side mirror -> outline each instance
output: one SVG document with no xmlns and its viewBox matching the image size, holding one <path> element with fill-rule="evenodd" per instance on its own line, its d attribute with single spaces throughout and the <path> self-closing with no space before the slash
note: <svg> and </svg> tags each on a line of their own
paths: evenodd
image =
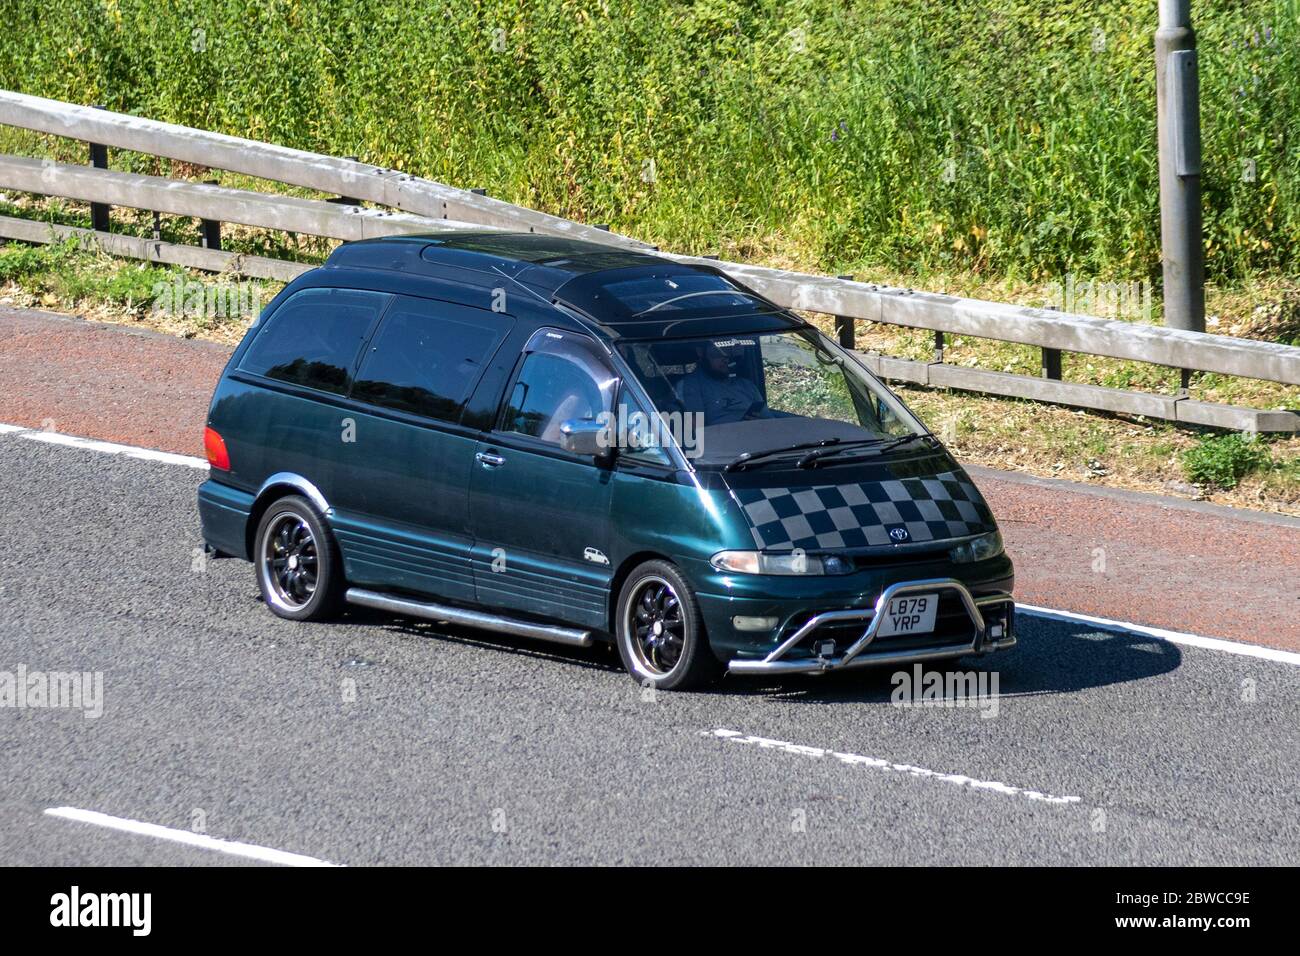
<svg viewBox="0 0 1300 956">
<path fill-rule="evenodd" d="M 580 456 L 598 458 L 604 457 L 612 453 L 613 449 L 608 426 L 599 422 L 583 420 L 565 420 L 560 427 L 562 449 Z"/>
</svg>

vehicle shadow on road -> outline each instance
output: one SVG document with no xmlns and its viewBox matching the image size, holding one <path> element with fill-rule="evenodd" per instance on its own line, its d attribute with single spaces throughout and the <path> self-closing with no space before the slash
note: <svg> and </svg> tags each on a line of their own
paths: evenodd
<svg viewBox="0 0 1300 956">
<path fill-rule="evenodd" d="M 1149 679 L 1178 669 L 1183 658 L 1179 646 L 1134 631 L 1100 629 L 1087 624 L 1023 617 L 1018 622 L 1019 642 L 1014 649 L 985 657 L 967 657 L 923 665 L 923 671 L 997 672 L 1000 697 L 1061 694 Z M 346 623 L 378 628 L 401 636 L 452 643 L 619 675 L 623 669 L 614 647 L 600 642 L 589 648 L 567 647 L 491 631 L 408 618 L 354 606 L 343 619 Z M 819 704 L 852 703 L 889 703 L 897 683 L 893 676 L 901 671 L 912 674 L 914 665 L 897 665 L 812 675 L 788 675 L 780 677 L 728 677 L 704 692 Z"/>
<path fill-rule="evenodd" d="M 1177 645 L 1143 634 L 1122 630 L 1103 630 L 1091 625 L 1022 617 L 1018 619 L 1019 644 L 1011 650 L 983 657 L 968 657 L 922 665 L 924 671 L 996 672 L 1000 697 L 1056 695 L 1153 678 L 1178 669 L 1184 656 Z M 889 704 L 898 682 L 893 677 L 901 671 L 912 675 L 914 665 L 896 665 L 811 676 L 792 675 L 778 679 L 726 680 L 722 686 L 727 692 L 800 702 L 826 704 L 855 702 Z"/>
</svg>

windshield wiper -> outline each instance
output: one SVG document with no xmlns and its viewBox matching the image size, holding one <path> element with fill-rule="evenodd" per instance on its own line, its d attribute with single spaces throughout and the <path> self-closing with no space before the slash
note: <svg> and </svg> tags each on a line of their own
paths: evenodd
<svg viewBox="0 0 1300 956">
<path fill-rule="evenodd" d="M 797 443 L 793 445 L 756 452 L 744 452 L 734 458 L 723 468 L 724 472 L 742 468 L 758 460 L 786 453 L 826 447 L 839 444 L 841 439 L 832 437 L 814 442 Z"/>
<path fill-rule="evenodd" d="M 819 460 L 856 447 L 870 446 L 873 453 L 883 453 L 893 448 L 918 439 L 928 439 L 933 436 L 926 434 L 910 434 L 890 439 L 882 438 L 866 439 L 844 444 L 840 447 L 811 452 L 803 457 L 796 463 L 799 468 L 813 468 Z"/>
</svg>

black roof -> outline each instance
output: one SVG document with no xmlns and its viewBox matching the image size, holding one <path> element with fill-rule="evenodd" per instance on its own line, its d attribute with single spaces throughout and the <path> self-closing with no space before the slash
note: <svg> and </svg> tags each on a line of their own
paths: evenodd
<svg viewBox="0 0 1300 956">
<path fill-rule="evenodd" d="M 678 262 L 652 253 L 553 235 L 491 231 L 466 231 L 423 235 L 399 235 L 346 243 L 332 253 L 323 268 L 394 270 L 408 276 L 447 277 L 447 269 L 505 277 L 527 287 L 539 297 L 577 313 L 605 338 L 659 338 L 783 329 L 804 325 L 802 321 L 711 267 Z M 724 308 L 720 290 L 673 297 L 675 307 L 664 312 L 665 301 L 644 298 L 657 282 L 676 289 L 685 283 L 709 283 L 709 277 L 718 277 L 714 284 L 735 290 Z M 688 311 L 676 299 L 691 300 Z"/>
<path fill-rule="evenodd" d="M 670 262 L 664 258 L 618 247 L 562 237 L 530 233 L 464 231 L 423 235 L 397 235 L 346 243 L 336 249 L 326 262 L 326 267 L 335 267 L 395 269 L 411 274 L 419 274 L 421 263 L 466 268 L 481 272 L 506 274 L 533 287 L 544 294 L 552 293 L 575 275 L 631 266 Z"/>
</svg>

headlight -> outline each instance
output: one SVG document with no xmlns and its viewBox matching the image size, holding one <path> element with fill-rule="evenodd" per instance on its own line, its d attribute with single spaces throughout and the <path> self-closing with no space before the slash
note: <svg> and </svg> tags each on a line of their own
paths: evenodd
<svg viewBox="0 0 1300 956">
<path fill-rule="evenodd" d="M 811 556 L 799 551 L 777 554 L 755 551 L 722 551 L 711 557 L 711 565 L 718 570 L 748 574 L 793 575 L 828 575 L 847 574 L 853 570 L 852 563 L 847 559 L 836 556 Z"/>
<path fill-rule="evenodd" d="M 995 530 L 962 543 L 950 549 L 949 554 L 951 560 L 956 563 L 971 563 L 981 561 L 995 557 L 1003 553 L 1003 543 L 999 532 Z"/>
</svg>

